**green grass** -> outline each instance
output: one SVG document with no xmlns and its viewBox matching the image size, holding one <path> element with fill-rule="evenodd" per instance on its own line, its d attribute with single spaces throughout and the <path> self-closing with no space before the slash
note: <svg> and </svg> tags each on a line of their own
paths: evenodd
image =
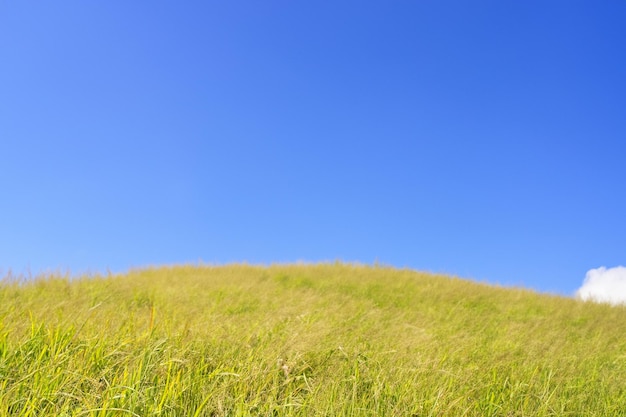
<svg viewBox="0 0 626 417">
<path fill-rule="evenodd" d="M 626 309 L 533 293 L 525 290 L 494 287 L 458 279 L 398 269 L 341 264 L 262 266 L 237 265 L 220 267 L 177 267 L 135 271 L 123 276 L 89 277 L 72 280 L 53 276 L 22 283 L 6 280 L 0 287 L 0 416 L 416 416 L 626 416 Z"/>
</svg>

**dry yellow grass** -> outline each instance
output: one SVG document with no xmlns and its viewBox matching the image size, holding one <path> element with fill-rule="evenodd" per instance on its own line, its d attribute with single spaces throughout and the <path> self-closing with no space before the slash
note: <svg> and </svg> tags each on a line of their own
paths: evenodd
<svg viewBox="0 0 626 417">
<path fill-rule="evenodd" d="M 510 416 L 594 416 L 625 415 L 626 402 L 626 309 L 521 290 L 493 287 L 459 279 L 404 270 L 337 263 L 333 264 L 256 266 L 243 265 L 157 268 L 108 277 L 87 277 L 71 281 L 62 277 L 48 277 L 20 284 L 7 282 L 0 286 L 0 415 L 137 416 Z"/>
</svg>

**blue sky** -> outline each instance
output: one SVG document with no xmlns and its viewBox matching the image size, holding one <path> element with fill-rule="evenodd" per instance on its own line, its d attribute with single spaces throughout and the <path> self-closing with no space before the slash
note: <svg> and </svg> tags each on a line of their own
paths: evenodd
<svg viewBox="0 0 626 417">
<path fill-rule="evenodd" d="M 572 295 L 589 269 L 626 263 L 626 47 L 626 1 L 415 1 L 383 2 L 194 1 L 20 2 L 0 1 L 0 274 L 60 270 L 81 273 L 185 262 L 226 263 L 240 260 L 255 263 L 337 260 L 387 264 Z"/>
</svg>

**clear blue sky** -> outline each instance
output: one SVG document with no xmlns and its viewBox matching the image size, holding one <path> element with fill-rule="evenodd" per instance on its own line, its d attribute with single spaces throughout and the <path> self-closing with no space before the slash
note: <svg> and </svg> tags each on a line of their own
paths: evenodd
<svg viewBox="0 0 626 417">
<path fill-rule="evenodd" d="M 224 263 L 238 261 L 258 263 L 335 260 L 375 262 L 572 295 L 581 284 L 587 269 L 626 264 L 626 2 L 622 1 L 323 1 L 100 1 L 31 2 L 0 0 L 0 273 L 67 269 L 77 273 L 186 262 Z"/>
</svg>

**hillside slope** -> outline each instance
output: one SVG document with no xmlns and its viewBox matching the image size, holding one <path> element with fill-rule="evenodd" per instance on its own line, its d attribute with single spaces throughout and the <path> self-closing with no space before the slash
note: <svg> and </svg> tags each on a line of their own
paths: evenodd
<svg viewBox="0 0 626 417">
<path fill-rule="evenodd" d="M 135 271 L 119 276 L 82 278 L 72 281 L 56 276 L 25 283 L 6 282 L 0 285 L 0 415 L 137 416 L 238 416 L 257 415 L 290 416 L 605 416 L 626 414 L 626 309 L 537 294 L 529 291 L 494 287 L 454 278 L 383 267 L 336 264 L 311 265 L 176 267 Z"/>
</svg>

